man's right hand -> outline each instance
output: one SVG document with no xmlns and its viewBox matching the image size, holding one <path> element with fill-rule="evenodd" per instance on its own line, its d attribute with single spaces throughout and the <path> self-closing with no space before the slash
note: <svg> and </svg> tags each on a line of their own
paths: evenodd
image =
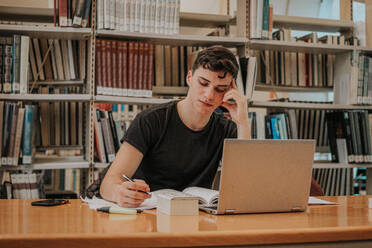
<svg viewBox="0 0 372 248">
<path fill-rule="evenodd" d="M 149 192 L 150 188 L 148 184 L 144 181 L 135 179 L 134 182 L 131 182 L 127 181 L 118 186 L 118 198 L 117 202 L 119 206 L 126 207 L 137 207 L 141 205 L 144 200 L 151 197 L 150 193 L 149 195 L 143 192 Z"/>
</svg>

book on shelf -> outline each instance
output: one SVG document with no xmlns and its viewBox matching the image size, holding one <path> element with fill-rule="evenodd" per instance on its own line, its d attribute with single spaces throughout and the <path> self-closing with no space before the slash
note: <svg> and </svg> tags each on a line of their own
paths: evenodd
<svg viewBox="0 0 372 248">
<path fill-rule="evenodd" d="M 97 52 L 96 75 L 96 90 L 98 95 L 113 95 L 126 96 L 149 97 L 153 96 L 151 91 L 154 80 L 153 58 L 154 54 L 154 45 L 151 43 L 138 42 L 116 41 L 112 40 L 98 39 L 96 47 Z"/>
<path fill-rule="evenodd" d="M 177 34 L 179 31 L 179 22 L 180 0 L 168 0 L 164 1 L 156 0 L 113 0 L 107 1 L 101 0 L 97 0 L 97 29 L 105 29 L 125 31 L 147 33 L 172 34 Z"/>
</svg>

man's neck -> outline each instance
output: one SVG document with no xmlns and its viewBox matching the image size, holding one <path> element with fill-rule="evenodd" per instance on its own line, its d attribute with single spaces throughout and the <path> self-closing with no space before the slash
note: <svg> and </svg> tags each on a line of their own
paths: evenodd
<svg viewBox="0 0 372 248">
<path fill-rule="evenodd" d="M 198 131 L 203 129 L 208 123 L 210 119 L 211 115 L 212 114 L 206 115 L 202 115 L 196 112 L 192 107 L 192 103 L 186 98 L 177 103 L 177 108 L 178 114 L 182 122 L 190 129 L 194 131 Z"/>
</svg>

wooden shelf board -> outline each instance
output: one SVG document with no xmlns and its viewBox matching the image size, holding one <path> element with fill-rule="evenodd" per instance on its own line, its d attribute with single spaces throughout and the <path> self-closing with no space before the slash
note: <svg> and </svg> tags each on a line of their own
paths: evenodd
<svg viewBox="0 0 372 248">
<path fill-rule="evenodd" d="M 234 20 L 235 19 L 228 15 L 208 14 L 200 13 L 180 12 L 180 26 L 199 27 L 210 28 L 214 28 L 232 24 Z"/>
<path fill-rule="evenodd" d="M 258 101 L 254 101 L 250 103 L 250 107 L 260 107 L 267 108 L 265 107 L 276 108 L 290 108 L 311 109 L 324 109 L 345 110 L 355 110 L 368 109 L 372 109 L 372 106 L 360 105 L 347 105 L 335 104 L 329 103 L 331 104 L 321 103 L 308 103 L 286 102 L 280 102 L 272 101 L 268 102 Z"/>
<path fill-rule="evenodd" d="M 328 45 L 326 44 L 298 42 L 289 42 L 274 40 L 249 40 L 248 45 L 250 49 L 261 50 L 272 50 L 288 52 L 298 52 L 321 53 L 331 53 L 333 54 L 349 52 L 354 50 L 355 48 L 354 46 L 338 45 Z"/>
<path fill-rule="evenodd" d="M 55 80 L 51 81 L 36 81 L 35 84 L 38 85 L 79 85 L 84 84 L 84 81 L 82 80 L 64 80 L 58 81 Z M 30 84 L 33 84 L 33 82 L 30 82 Z"/>
<path fill-rule="evenodd" d="M 356 164 L 342 163 L 324 162 L 314 162 L 313 167 L 313 169 L 320 168 L 372 168 L 372 164 L 368 163 L 362 164 Z"/>
<path fill-rule="evenodd" d="M 363 53 L 368 55 L 372 55 L 372 49 L 371 47 L 367 47 L 363 46 L 364 47 L 360 46 L 362 47 L 357 47 L 357 50 L 361 51 Z"/>
<path fill-rule="evenodd" d="M 65 159 L 63 158 L 57 159 L 53 158 L 55 159 L 35 159 L 34 163 L 31 164 L 33 165 L 23 165 L 15 166 L 1 165 L 0 169 L 7 170 L 31 170 L 52 169 L 57 169 L 78 168 L 89 168 L 89 163 L 90 162 L 79 159 Z"/>
<path fill-rule="evenodd" d="M 220 37 L 210 36 L 184 35 L 178 34 L 170 35 L 150 33 L 129 32 L 125 31 L 105 30 L 97 30 L 96 33 L 97 37 L 101 37 L 122 38 L 130 40 L 137 40 L 151 42 L 156 44 L 179 45 L 211 45 L 218 44 L 230 47 L 240 46 L 244 46 L 247 41 L 246 38 Z"/>
<path fill-rule="evenodd" d="M 98 95 L 94 97 L 94 101 L 97 102 L 116 103 L 136 104 L 160 104 L 165 103 L 176 100 L 175 99 L 171 99 L 151 98 L 132 97 L 116 96 L 106 96 Z"/>
<path fill-rule="evenodd" d="M 267 91 L 286 92 L 328 92 L 333 90 L 333 88 L 315 87 L 302 87 L 286 86 L 282 86 L 268 85 L 261 83 L 256 83 L 255 88 L 255 90 L 260 91 Z"/>
<path fill-rule="evenodd" d="M 96 168 L 106 168 L 109 164 L 109 163 L 95 162 L 93 164 L 95 169 Z"/>
<path fill-rule="evenodd" d="M 188 91 L 188 87 L 172 87 L 166 86 L 162 87 L 154 86 L 152 89 L 153 94 L 158 95 L 180 95 L 184 96 L 186 95 Z"/>
<path fill-rule="evenodd" d="M 9 35 L 18 34 L 27 35 L 31 37 L 44 38 L 70 39 L 74 40 L 87 39 L 91 36 L 92 30 L 89 28 L 83 28 L 61 27 L 52 27 L 48 25 L 42 25 L 37 26 L 29 25 L 22 25 L 4 24 L 0 24 L 0 30 L 3 35 Z"/>
<path fill-rule="evenodd" d="M 354 26 L 353 22 L 348 20 L 335 20 L 318 18 L 300 17 L 295 16 L 273 15 L 273 26 L 276 28 L 286 28 L 294 30 L 316 31 L 325 32 L 345 32 L 353 30 Z"/>
<path fill-rule="evenodd" d="M 89 101 L 91 98 L 89 94 L 0 94 L 0 100 L 19 100 L 44 101 Z"/>
</svg>

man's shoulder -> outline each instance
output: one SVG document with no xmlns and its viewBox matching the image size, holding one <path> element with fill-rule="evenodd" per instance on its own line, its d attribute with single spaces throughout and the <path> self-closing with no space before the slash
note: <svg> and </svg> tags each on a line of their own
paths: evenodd
<svg viewBox="0 0 372 248">
<path fill-rule="evenodd" d="M 170 101 L 170 102 L 154 105 L 144 110 L 138 114 L 140 117 L 145 118 L 160 117 L 164 117 L 170 111 L 174 108 L 177 103 L 177 101 Z"/>
</svg>

